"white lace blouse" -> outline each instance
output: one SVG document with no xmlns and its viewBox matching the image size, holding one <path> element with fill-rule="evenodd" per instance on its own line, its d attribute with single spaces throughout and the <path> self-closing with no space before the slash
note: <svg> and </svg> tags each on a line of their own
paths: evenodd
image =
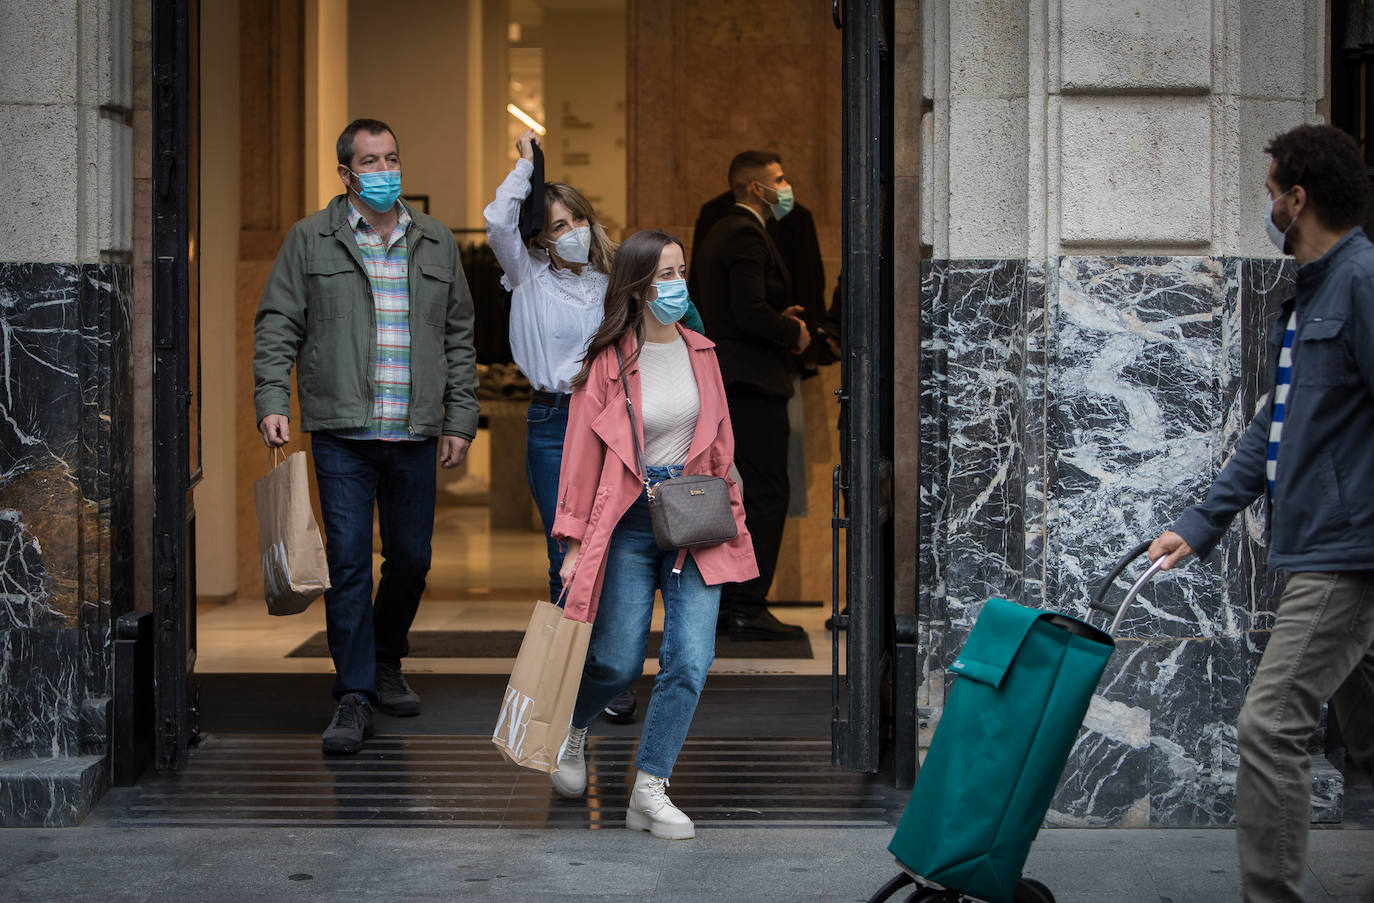
<svg viewBox="0 0 1374 903">
<path fill-rule="evenodd" d="M 565 393 L 571 391 L 571 380 L 579 370 L 585 350 L 602 321 L 607 275 L 588 265 L 583 267 L 581 276 L 552 264 L 546 251 L 531 251 L 519 234 L 519 209 L 531 189 L 532 162 L 520 159 L 498 189 L 494 201 L 483 210 L 490 245 L 504 271 L 502 282 L 511 291 L 510 342 L 515 362 L 537 390 Z"/>
</svg>

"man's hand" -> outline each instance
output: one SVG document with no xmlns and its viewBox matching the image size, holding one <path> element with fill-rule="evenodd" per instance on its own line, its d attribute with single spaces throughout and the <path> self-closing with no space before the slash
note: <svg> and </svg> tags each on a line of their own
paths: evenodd
<svg viewBox="0 0 1374 903">
<path fill-rule="evenodd" d="M 798 344 L 793 348 L 793 353 L 800 354 L 806 350 L 810 343 L 810 333 L 800 315 L 805 311 L 801 305 L 791 305 L 782 312 L 783 316 L 790 318 L 796 321 L 799 327 Z"/>
<path fill-rule="evenodd" d="M 565 541 L 566 548 L 565 555 L 559 573 L 560 579 L 566 588 L 571 579 L 580 550 L 581 541 L 569 539 Z"/>
<path fill-rule="evenodd" d="M 1172 531 L 1166 531 L 1153 541 L 1147 553 L 1148 558 L 1152 562 L 1156 561 L 1162 556 L 1167 556 L 1160 570 L 1169 570 L 1193 552 L 1189 544 L 1178 534 Z"/>
<path fill-rule="evenodd" d="M 521 158 L 527 160 L 533 160 L 533 146 L 540 143 L 536 132 L 532 129 L 528 129 L 520 135 L 516 142 L 517 149 Z"/>
<path fill-rule="evenodd" d="M 471 443 L 468 439 L 450 435 L 441 436 L 439 456 L 441 466 L 447 469 L 455 467 L 464 461 Z"/>
<path fill-rule="evenodd" d="M 263 418 L 258 427 L 263 440 L 267 447 L 274 448 L 290 443 L 290 431 L 288 417 L 278 414 L 270 414 Z"/>
</svg>

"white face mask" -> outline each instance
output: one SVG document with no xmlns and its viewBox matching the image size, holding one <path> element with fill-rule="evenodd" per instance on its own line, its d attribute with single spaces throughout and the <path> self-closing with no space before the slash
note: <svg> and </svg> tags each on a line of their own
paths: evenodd
<svg viewBox="0 0 1374 903">
<path fill-rule="evenodd" d="M 1279 229 L 1273 219 L 1273 209 L 1275 201 L 1289 193 L 1286 191 L 1269 201 L 1265 216 L 1265 230 L 1270 240 L 1281 253 L 1288 253 L 1285 249 L 1287 233 L 1292 227 L 1294 221 L 1290 221 L 1289 226 L 1283 230 Z"/>
<path fill-rule="evenodd" d="M 583 226 L 569 230 L 554 241 L 554 251 L 561 260 L 574 264 L 586 264 L 589 259 L 589 251 L 591 240 L 591 231 L 589 226 Z"/>
</svg>

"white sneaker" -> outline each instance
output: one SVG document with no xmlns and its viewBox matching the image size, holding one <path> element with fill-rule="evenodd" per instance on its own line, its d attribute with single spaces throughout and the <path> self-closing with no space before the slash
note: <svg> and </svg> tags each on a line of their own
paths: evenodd
<svg viewBox="0 0 1374 903">
<path fill-rule="evenodd" d="M 655 837 L 666 839 L 692 839 L 695 835 L 693 821 L 672 803 L 667 794 L 668 780 L 638 770 L 626 817 L 627 828 L 648 831 Z"/>
<path fill-rule="evenodd" d="M 554 789 L 559 795 L 569 798 L 579 798 L 585 794 L 587 787 L 587 777 L 585 757 L 585 740 L 588 728 L 571 728 L 558 762 L 558 770 L 550 776 Z"/>
</svg>

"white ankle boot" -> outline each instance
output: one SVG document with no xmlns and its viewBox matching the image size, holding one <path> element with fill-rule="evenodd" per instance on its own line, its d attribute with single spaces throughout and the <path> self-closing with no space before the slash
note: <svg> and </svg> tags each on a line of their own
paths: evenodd
<svg viewBox="0 0 1374 903">
<path fill-rule="evenodd" d="M 667 794 L 668 780 L 638 770 L 626 817 L 627 828 L 636 830 L 649 831 L 653 836 L 664 839 L 689 839 L 694 837 L 693 821 L 672 803 Z"/>
<path fill-rule="evenodd" d="M 587 728 L 571 728 L 558 762 L 559 766 L 558 770 L 550 776 L 555 791 L 563 797 L 578 798 L 585 794 L 587 786 L 587 777 L 585 757 L 585 741 Z"/>
</svg>

